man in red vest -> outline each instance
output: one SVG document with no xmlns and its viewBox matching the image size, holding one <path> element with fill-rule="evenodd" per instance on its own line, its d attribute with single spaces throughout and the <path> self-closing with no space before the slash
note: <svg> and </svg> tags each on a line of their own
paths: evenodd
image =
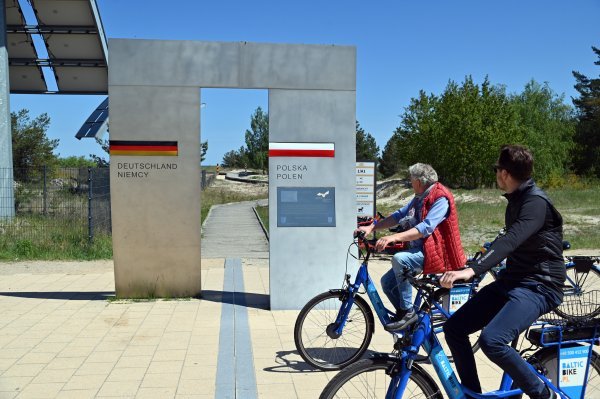
<svg viewBox="0 0 600 399">
<path fill-rule="evenodd" d="M 412 305 L 412 287 L 404 277 L 407 270 L 415 273 L 440 273 L 461 268 L 465 265 L 466 261 L 460 238 L 458 218 L 453 196 L 448 188 L 439 183 L 437 173 L 430 165 L 418 163 L 409 167 L 410 179 L 415 195 L 409 203 L 386 218 L 367 226 L 360 227 L 358 230 L 369 234 L 375 231 L 400 225 L 402 232 L 380 238 L 376 243 L 376 251 L 382 251 L 387 245 L 402 242 L 409 242 L 409 250 L 396 253 L 392 259 L 392 268 L 382 277 L 381 282 L 383 290 L 397 310 L 396 318 L 387 327 L 394 330 L 400 330 L 407 323 L 417 317 Z"/>
</svg>

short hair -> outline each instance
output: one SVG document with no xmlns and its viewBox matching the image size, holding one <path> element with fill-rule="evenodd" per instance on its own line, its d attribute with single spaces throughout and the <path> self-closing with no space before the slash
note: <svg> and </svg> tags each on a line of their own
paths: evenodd
<svg viewBox="0 0 600 399">
<path fill-rule="evenodd" d="M 421 163 L 417 163 L 409 167 L 409 173 L 411 178 L 419 181 L 427 187 L 438 181 L 438 177 L 437 173 L 431 165 Z"/>
<path fill-rule="evenodd" d="M 503 145 L 501 149 L 499 157 L 495 167 L 506 170 L 511 176 L 517 180 L 522 181 L 528 180 L 532 175 L 534 158 L 530 150 L 524 146 L 518 145 Z"/>
</svg>

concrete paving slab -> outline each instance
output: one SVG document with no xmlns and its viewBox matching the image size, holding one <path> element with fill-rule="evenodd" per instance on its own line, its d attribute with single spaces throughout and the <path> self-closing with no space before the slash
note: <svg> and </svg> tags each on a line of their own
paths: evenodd
<svg viewBox="0 0 600 399">
<path fill-rule="evenodd" d="M 121 301 L 107 300 L 115 290 L 106 284 L 113 278 L 112 271 L 101 269 L 96 273 L 90 273 L 90 266 L 83 264 L 80 276 L 72 264 L 62 270 L 53 265 L 47 280 L 53 283 L 44 287 L 35 283 L 35 278 L 45 276 L 38 270 L 24 275 L 20 266 L 14 268 L 15 274 L 10 274 L 5 263 L 0 278 L 0 314 L 11 315 L 0 328 L 0 398 L 100 398 L 104 397 L 159 398 L 220 398 L 216 387 L 222 325 L 222 312 L 226 304 L 225 285 L 226 277 L 225 258 L 203 260 L 203 299 L 139 301 Z M 241 295 L 244 300 L 247 317 L 248 340 L 246 345 L 250 346 L 257 398 L 316 398 L 335 373 L 314 371 L 302 361 L 294 346 L 293 330 L 298 311 L 269 311 L 268 304 L 269 283 L 267 259 L 242 259 L 240 270 L 244 285 Z M 477 354 L 481 379 L 486 389 L 496 389 L 501 372 L 482 355 Z M 370 351 L 389 351 L 392 347 L 392 337 L 377 324 Z M 388 260 L 375 260 L 370 267 L 371 276 L 376 283 L 389 266 Z M 425 364 L 424 368 L 433 374 L 432 366 Z M 80 287 L 78 292 L 72 287 L 76 281 Z M 244 397 L 244 390 L 237 397 Z"/>
</svg>

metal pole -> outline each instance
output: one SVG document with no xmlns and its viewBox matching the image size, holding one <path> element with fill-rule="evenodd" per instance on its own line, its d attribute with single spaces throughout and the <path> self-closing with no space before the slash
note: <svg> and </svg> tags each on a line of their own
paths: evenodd
<svg viewBox="0 0 600 399">
<path fill-rule="evenodd" d="M 5 0 L 0 0 L 0 218 L 12 219 L 15 214 L 15 206 L 14 199 L 12 145 L 11 125 L 9 99 L 10 92 L 9 85 L 9 69 L 6 27 Z"/>
<path fill-rule="evenodd" d="M 89 243 L 91 243 L 93 239 L 93 229 L 92 206 L 92 169 L 88 167 L 88 237 Z"/>
<path fill-rule="evenodd" d="M 43 214 L 47 216 L 47 167 L 43 165 Z"/>
</svg>

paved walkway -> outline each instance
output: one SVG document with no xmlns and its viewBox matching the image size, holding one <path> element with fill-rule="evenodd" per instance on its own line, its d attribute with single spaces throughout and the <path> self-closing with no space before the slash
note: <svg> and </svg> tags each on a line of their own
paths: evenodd
<svg viewBox="0 0 600 399">
<path fill-rule="evenodd" d="M 329 379 L 335 374 L 315 371 L 305 364 L 295 350 L 293 330 L 298 311 L 269 311 L 268 306 L 269 282 L 268 245 L 252 211 L 252 202 L 214 207 L 203 229 L 202 254 L 202 299 L 135 301 L 114 301 L 114 275 L 111 261 L 76 263 L 32 262 L 0 265 L 0 398 L 161 398 L 276 399 L 317 398 Z M 393 338 L 377 325 L 370 349 L 374 351 L 391 351 Z M 480 374 L 486 387 L 495 389 L 500 373 L 480 356 Z M 389 269 L 389 261 L 374 260 L 370 265 L 370 274 L 376 282 Z"/>
<path fill-rule="evenodd" d="M 214 259 L 202 261 L 203 299 L 140 301 L 115 301 L 109 299 L 114 291 L 113 272 L 104 266 L 92 273 L 88 263 L 83 264 L 81 274 L 73 264 L 63 270 L 55 267 L 49 274 L 24 272 L 22 266 L 2 265 L 4 273 L 0 280 L 0 398 L 220 398 L 317 398 L 327 382 L 334 374 L 312 371 L 301 359 L 294 348 L 293 330 L 298 311 L 271 311 L 267 309 L 269 286 L 267 259 L 245 259 L 230 267 L 231 260 Z M 389 351 L 392 346 L 392 338 L 377 326 L 370 350 Z M 482 358 L 480 369 L 486 386 L 494 387 L 500 375 Z M 388 268 L 387 261 L 371 263 L 371 276 L 377 280 Z"/>
<path fill-rule="evenodd" d="M 201 254 L 203 259 L 214 258 L 235 258 L 268 259 L 269 255 L 268 243 L 252 208 L 257 205 L 257 200 L 245 202 L 213 206 L 203 225 L 202 232 Z"/>
</svg>

